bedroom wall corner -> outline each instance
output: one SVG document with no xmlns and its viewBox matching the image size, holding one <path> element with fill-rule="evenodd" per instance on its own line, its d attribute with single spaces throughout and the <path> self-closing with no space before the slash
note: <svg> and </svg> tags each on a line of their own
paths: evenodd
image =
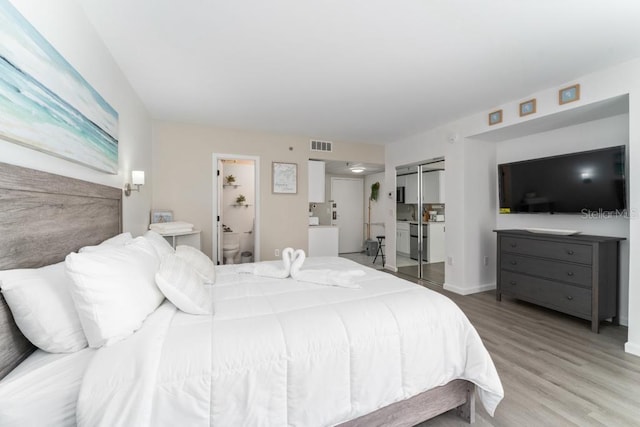
<svg viewBox="0 0 640 427">
<path fill-rule="evenodd" d="M 142 234 L 148 225 L 152 194 L 151 121 L 148 112 L 90 23 L 79 4 L 73 0 L 61 0 L 53 2 L 44 2 L 36 0 L 10 0 L 13 5 L 96 90 L 119 114 L 119 160 L 118 173 L 113 175 L 97 171 L 84 166 L 0 139 L 0 161 L 21 166 L 119 188 L 129 181 L 131 170 L 145 170 L 146 182 L 139 193 L 135 193 L 130 197 L 123 197 L 123 229 L 137 235 Z"/>
</svg>

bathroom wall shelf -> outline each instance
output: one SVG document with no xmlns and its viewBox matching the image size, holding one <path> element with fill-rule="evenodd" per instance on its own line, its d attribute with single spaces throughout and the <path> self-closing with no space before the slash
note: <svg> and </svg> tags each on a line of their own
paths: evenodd
<svg viewBox="0 0 640 427">
<path fill-rule="evenodd" d="M 238 207 L 248 207 L 253 205 L 251 204 L 245 204 L 247 203 L 240 204 L 234 203 L 236 204 L 232 204 L 231 206 Z"/>
<path fill-rule="evenodd" d="M 223 188 L 237 188 L 241 186 L 240 184 L 223 184 Z"/>
</svg>

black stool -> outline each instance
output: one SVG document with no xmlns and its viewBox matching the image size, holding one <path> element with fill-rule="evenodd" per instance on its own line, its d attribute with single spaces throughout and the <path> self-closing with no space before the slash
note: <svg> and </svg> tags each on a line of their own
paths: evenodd
<svg viewBox="0 0 640 427">
<path fill-rule="evenodd" d="M 384 235 L 378 235 L 376 237 L 378 241 L 378 248 L 376 254 L 373 261 L 374 264 L 377 258 L 379 254 L 382 258 L 382 265 L 384 268 L 385 262 L 385 255 L 383 249 L 384 244 L 383 244 L 385 237 Z"/>
</svg>

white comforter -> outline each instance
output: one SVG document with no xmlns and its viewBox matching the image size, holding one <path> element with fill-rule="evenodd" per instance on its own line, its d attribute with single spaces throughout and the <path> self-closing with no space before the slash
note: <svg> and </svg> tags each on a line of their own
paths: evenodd
<svg viewBox="0 0 640 427">
<path fill-rule="evenodd" d="M 475 330 L 457 306 L 446 297 L 390 275 L 367 268 L 366 275 L 356 279 L 362 289 L 350 289 L 297 282 L 292 279 L 271 279 L 238 273 L 236 265 L 217 268 L 217 282 L 211 288 L 215 311 L 213 316 L 196 316 L 182 313 L 167 301 L 147 319 L 142 329 L 129 339 L 98 351 L 89 366 L 82 385 L 77 410 L 78 424 L 86 426 L 258 426 L 327 426 L 346 421 L 458 378 L 470 380 L 479 386 L 478 396 L 491 415 L 504 394 L 493 363 Z M 336 258 L 310 258 L 304 267 L 347 269 L 359 268 L 352 261 Z"/>
</svg>

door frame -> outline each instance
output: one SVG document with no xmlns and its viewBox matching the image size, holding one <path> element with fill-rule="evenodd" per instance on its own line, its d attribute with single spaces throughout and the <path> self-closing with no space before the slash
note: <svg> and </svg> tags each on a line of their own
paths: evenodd
<svg viewBox="0 0 640 427">
<path fill-rule="evenodd" d="M 260 248 L 260 208 L 261 204 L 260 195 L 260 157 L 237 154 L 229 154 L 213 153 L 212 158 L 213 170 L 212 183 L 214 183 L 212 191 L 212 260 L 219 265 L 223 263 L 221 245 L 222 247 L 222 219 L 220 215 L 222 195 L 223 176 L 219 172 L 219 163 L 223 160 L 249 160 L 254 162 L 255 214 L 253 235 L 254 239 L 254 250 L 253 257 L 255 262 L 261 261 Z"/>
</svg>

